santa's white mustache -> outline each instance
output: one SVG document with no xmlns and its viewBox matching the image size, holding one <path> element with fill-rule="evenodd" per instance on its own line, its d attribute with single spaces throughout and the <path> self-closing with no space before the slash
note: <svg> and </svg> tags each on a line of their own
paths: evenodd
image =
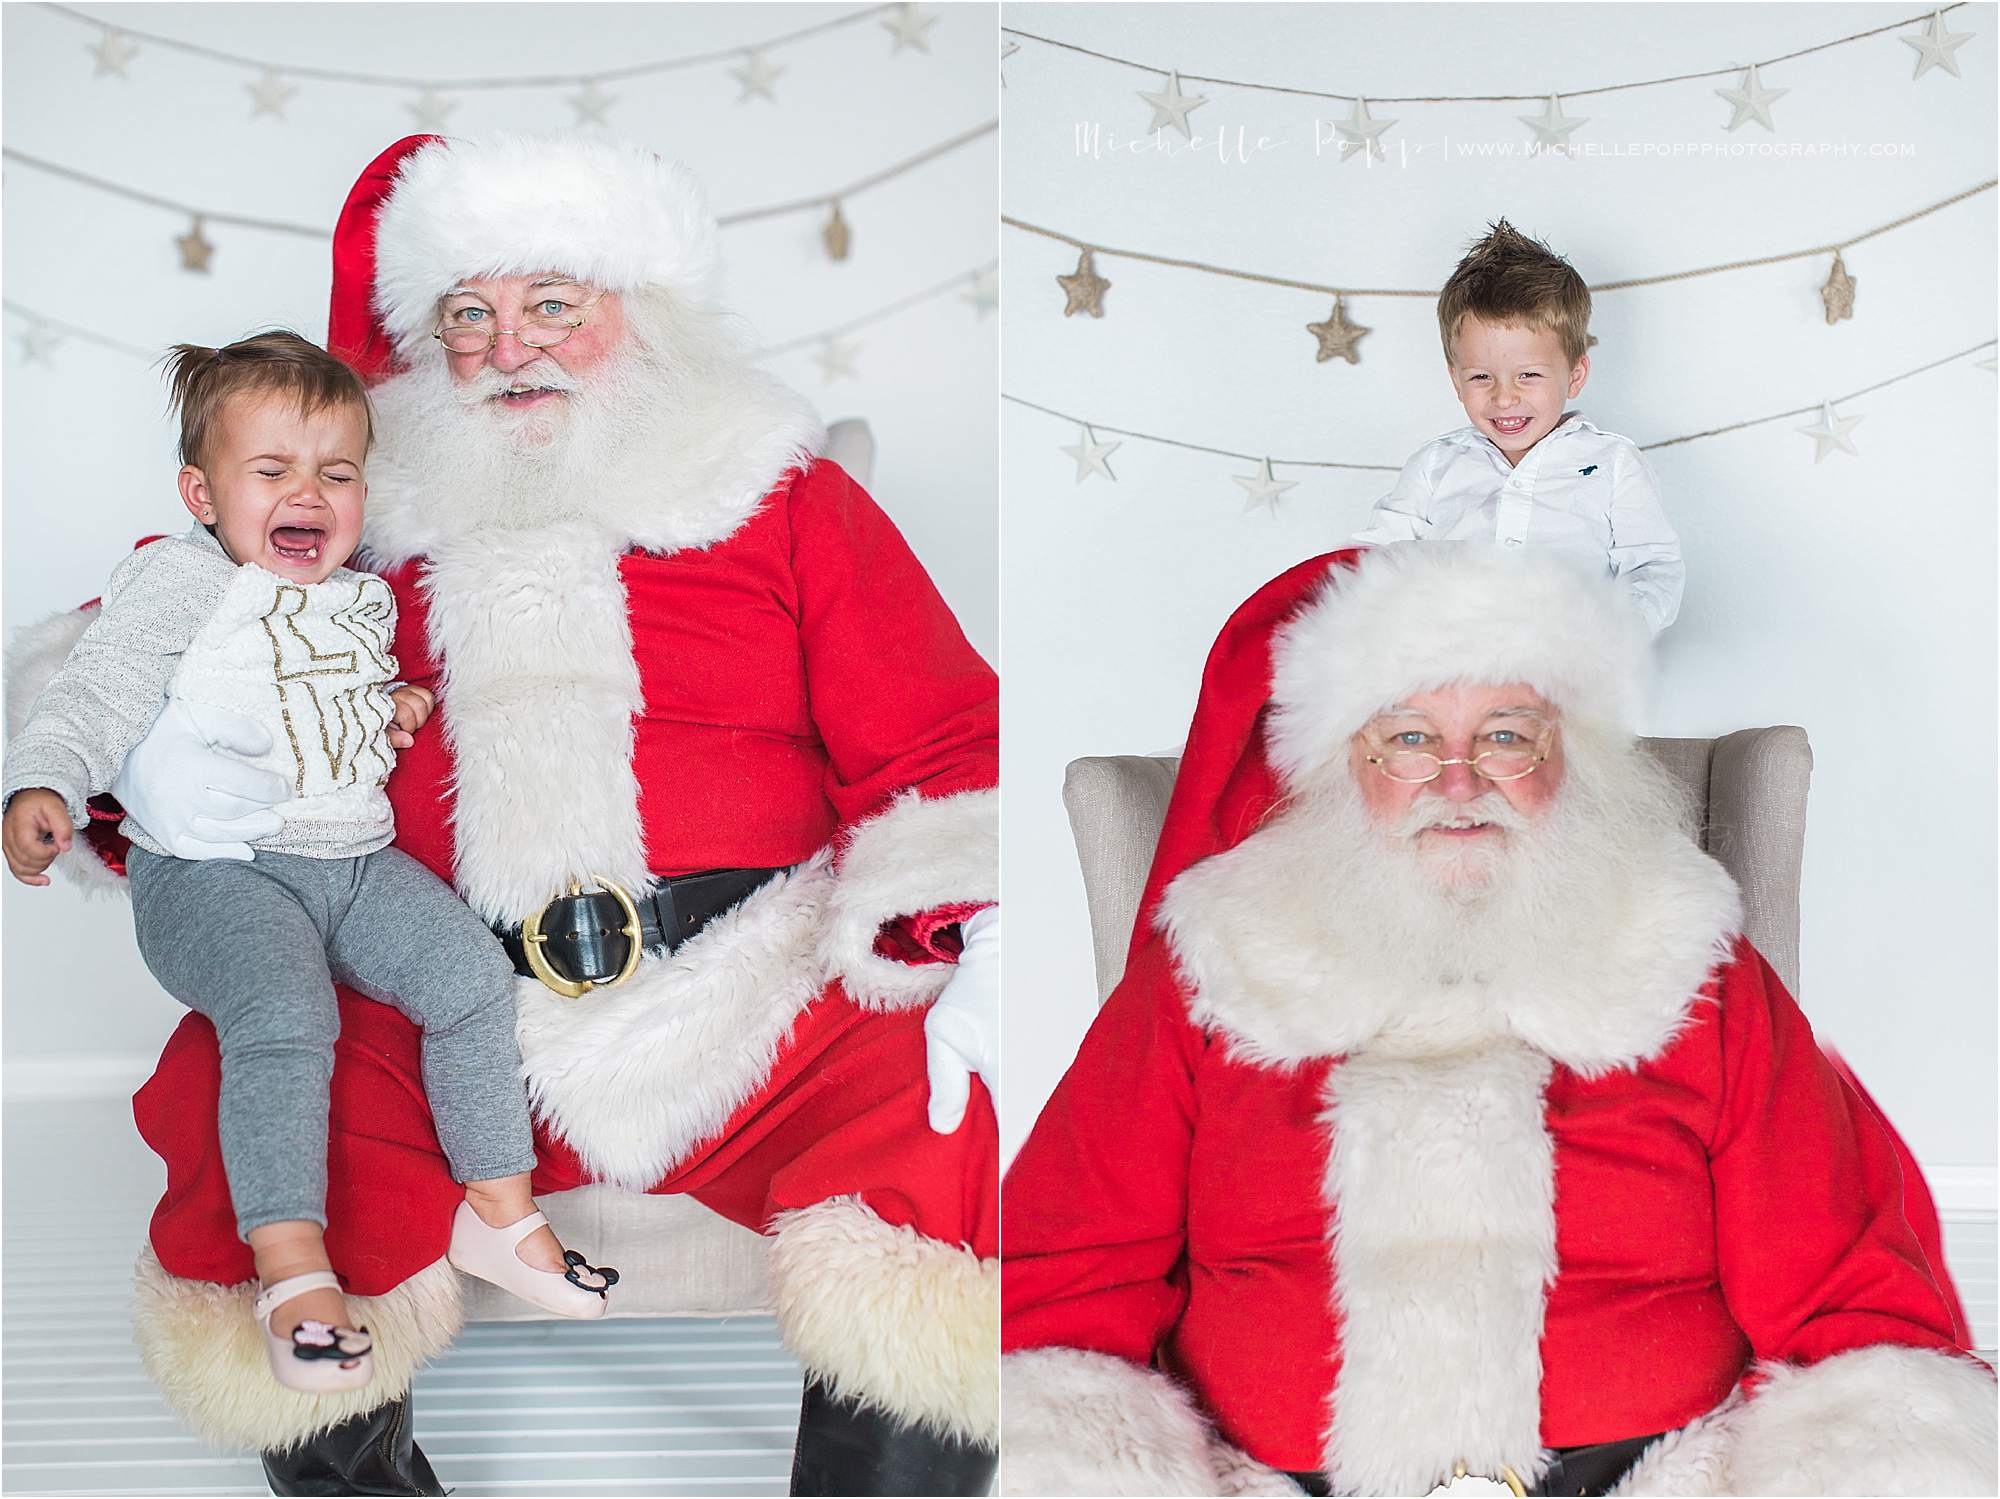
<svg viewBox="0 0 2000 1499">
<path fill-rule="evenodd" d="M 1519 831 L 1527 827 L 1527 819 L 1498 792 L 1487 792 L 1470 802 L 1454 803 L 1434 794 L 1419 796 L 1399 819 L 1394 831 L 1397 837 L 1410 839 L 1432 828 L 1476 822 L 1488 823 L 1510 832 Z"/>
<path fill-rule="evenodd" d="M 583 383 L 551 360 L 538 359 L 510 373 L 503 372 L 489 365 L 480 367 L 469 380 L 454 387 L 466 404 L 476 404 L 503 394 L 547 390 L 573 394 L 583 388 Z"/>
</svg>

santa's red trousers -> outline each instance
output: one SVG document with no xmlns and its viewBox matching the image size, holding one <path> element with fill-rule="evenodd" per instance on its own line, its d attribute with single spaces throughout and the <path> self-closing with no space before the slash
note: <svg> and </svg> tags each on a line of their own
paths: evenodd
<svg viewBox="0 0 2000 1499">
<path fill-rule="evenodd" d="M 963 1123 L 951 1136 L 928 1128 L 923 1008 L 883 1013 L 861 1010 L 833 983 L 798 1018 L 763 1087 L 742 1104 L 720 1131 L 647 1191 L 687 1194 L 736 1223 L 763 1233 L 776 1214 L 846 1195 L 858 1196 L 880 1219 L 987 1258 L 998 1253 L 997 1134 L 993 1110 L 977 1077 Z M 341 1028 L 332 1079 L 326 1240 L 329 1256 L 350 1295 L 377 1296 L 445 1255 L 453 1211 L 463 1196 L 439 1147 L 421 1084 L 418 1030 L 396 1009 L 338 989 Z M 152 1243 L 163 1268 L 182 1277 L 237 1285 L 255 1274 L 249 1247 L 238 1239 L 217 1136 L 219 1061 L 213 1026 L 191 1013 L 173 1034 L 155 1072 L 133 1100 L 139 1132 L 168 1165 L 168 1187 L 150 1225 Z M 537 1194 L 581 1186 L 592 1180 L 569 1145 L 537 1125 Z"/>
</svg>

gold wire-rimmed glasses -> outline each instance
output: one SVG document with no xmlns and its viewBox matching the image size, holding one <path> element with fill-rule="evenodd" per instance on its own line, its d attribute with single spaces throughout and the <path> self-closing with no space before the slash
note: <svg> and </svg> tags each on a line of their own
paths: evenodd
<svg viewBox="0 0 2000 1499">
<path fill-rule="evenodd" d="M 526 320 L 519 329 L 491 329 L 481 326 L 459 325 L 442 326 L 433 331 L 433 337 L 449 351 L 458 354 L 483 354 L 490 350 L 502 335 L 513 335 L 525 347 L 539 350 L 558 346 L 585 324 L 587 314 L 606 293 L 600 290 L 577 310 L 574 318 L 540 318 Z"/>
<path fill-rule="evenodd" d="M 1534 772 L 1547 760 L 1555 726 L 1527 719 L 1540 730 L 1523 744 L 1490 748 L 1466 758 L 1444 758 L 1426 751 L 1388 745 L 1372 745 L 1379 753 L 1368 753 L 1363 757 L 1389 780 L 1404 784 L 1422 784 L 1439 778 L 1448 765 L 1463 764 L 1487 782 L 1517 781 Z M 1519 733 L 1523 730 L 1511 727 L 1499 732 Z"/>
</svg>

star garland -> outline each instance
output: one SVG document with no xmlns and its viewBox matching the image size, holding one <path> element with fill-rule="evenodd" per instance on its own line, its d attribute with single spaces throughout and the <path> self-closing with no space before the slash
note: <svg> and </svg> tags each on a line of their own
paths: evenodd
<svg viewBox="0 0 2000 1499">
<path fill-rule="evenodd" d="M 108 194 L 186 215 L 192 227 L 176 240 L 183 270 L 206 274 L 216 247 L 202 234 L 205 222 L 289 234 L 327 241 L 331 232 L 314 226 L 205 209 L 108 180 L 7 147 L 0 147 L 0 157 L 80 184 Z M 720 215 L 717 223 L 725 227 L 754 220 L 830 208 L 831 218 L 821 233 L 829 258 L 838 262 L 848 257 L 852 231 L 840 212 L 843 202 L 880 184 L 914 170 L 997 130 L 998 120 L 990 120 L 829 193 Z M 429 107 L 454 108 L 449 100 L 429 99 Z"/>
<path fill-rule="evenodd" d="M 1075 444 L 1063 446 L 1061 451 L 1073 458 L 1076 464 L 1075 483 L 1080 485 L 1093 474 L 1101 474 L 1108 480 L 1115 482 L 1115 477 L 1108 464 L 1109 456 L 1123 443 L 1099 443 L 1088 424 L 1079 424 L 1078 440 Z"/>
<path fill-rule="evenodd" d="M 998 305 L 998 262 L 989 264 L 954 276 L 833 327 L 757 350 L 756 358 L 767 359 L 817 345 L 813 360 L 819 365 L 822 383 L 829 385 L 840 378 L 860 378 L 856 363 L 864 345 L 845 336 L 956 290 L 961 301 L 973 309 L 976 322 L 983 322 Z"/>
<path fill-rule="evenodd" d="M 610 110 L 621 96 L 604 88 L 609 83 L 734 62 L 728 73 L 742 88 L 739 105 L 757 97 L 777 104 L 775 86 L 785 67 L 772 64 L 766 54 L 828 32 L 876 19 L 891 34 L 890 57 L 908 51 L 929 55 L 929 32 L 943 16 L 911 3 L 876 4 L 753 43 L 705 52 L 656 59 L 593 73 L 425 80 L 402 75 L 274 62 L 103 21 L 67 4 L 48 3 L 43 8 L 98 31 L 98 39 L 86 46 L 93 59 L 93 78 L 130 77 L 129 65 L 149 49 L 180 53 L 255 72 L 258 80 L 247 84 L 255 102 L 253 117 L 268 115 L 283 121 L 285 105 L 299 92 L 298 81 L 331 82 L 403 90 L 413 95 L 402 104 L 424 129 L 441 129 L 458 100 L 449 96 L 493 90 L 562 89 L 577 126 L 608 126 Z"/>
<path fill-rule="evenodd" d="M 1115 484 L 1116 478 L 1106 460 L 1123 442 L 1099 440 L 1099 433 L 1250 463 L 1253 473 L 1230 475 L 1246 496 L 1244 514 L 1267 507 L 1275 516 L 1281 497 L 1299 481 L 1275 479 L 1274 467 L 1398 474 L 1402 465 L 1306 458 L 1288 459 L 1196 443 L 1169 436 L 1115 427 L 1003 392 L 1000 399 L 1076 427 L 1077 443 L 1059 445 L 1059 450 L 1074 461 L 1077 485 L 1096 474 Z M 1816 416 L 1815 423 L 1794 430 L 1815 440 L 1815 465 L 1835 451 L 1859 457 L 1850 435 L 1864 418 L 1857 414 L 1841 414 L 1836 408 L 1874 392 L 1995 347 L 1996 339 L 1989 340 L 1886 378 L 1844 396 L 1823 398 L 1813 405 L 1746 419 L 1711 429 L 1639 444 L 1640 451 L 1652 451 L 1802 416 Z M 1992 355 L 1972 363 L 1977 369 L 1994 370 Z"/>
<path fill-rule="evenodd" d="M 988 264 L 956 275 L 831 327 L 758 349 L 752 357 L 766 360 L 816 346 L 813 358 L 820 365 L 824 384 L 840 378 L 858 378 L 855 361 L 863 345 L 845 336 L 884 321 L 908 309 L 957 291 L 961 301 L 973 309 L 975 322 L 983 322 L 998 306 L 998 262 Z M 118 350 L 153 363 L 160 353 L 57 320 L 9 299 L 0 304 L 22 324 L 14 335 L 21 349 L 24 363 L 54 364 L 50 356 L 63 339 L 73 337 Z"/>
<path fill-rule="evenodd" d="M 1775 134 L 1771 106 L 1792 89 L 1765 87 L 1759 71 L 1835 47 L 1872 38 L 1924 21 L 1925 31 L 1898 37 L 1917 54 L 1913 82 L 1934 68 L 1956 77 L 1961 76 L 1954 53 L 1975 34 L 1945 31 L 1942 16 L 1966 2 L 1954 4 L 1746 65 L 1739 63 L 1699 72 L 1549 93 L 1486 95 L 1440 95 L 1390 99 L 1261 82 L 1189 74 L 1009 26 L 1000 28 L 1007 36 L 1084 55 L 1164 79 L 1164 89 L 1137 93 L 1153 112 L 1146 134 L 1174 128 L 1192 140 L 1187 112 L 1208 101 L 1205 95 L 1183 95 L 1182 81 L 1350 103 L 1350 119 L 1334 125 L 1340 141 L 1342 163 L 1357 157 L 1385 161 L 1388 152 L 1381 138 L 1398 120 L 1372 118 L 1368 104 L 1544 103 L 1543 115 L 1515 117 L 1535 132 L 1535 145 L 1542 154 L 1565 154 L 1572 134 L 1589 120 L 1564 116 L 1560 101 L 1735 75 L 1735 86 L 1712 91 L 1731 107 L 1730 119 L 1720 127 L 1730 133 L 1751 120 Z"/>
<path fill-rule="evenodd" d="M 1055 279 L 1065 294 L 1064 316 L 1068 317 L 1083 311 L 1095 319 L 1103 317 L 1102 298 L 1112 283 L 1096 273 L 1092 251 L 1088 248 L 1083 248 L 1075 271 L 1067 276 L 1059 276 Z"/>
<path fill-rule="evenodd" d="M 1103 296 L 1113 283 L 1097 272 L 1097 258 L 1130 260 L 1226 278 L 1334 297 L 1333 310 L 1325 320 L 1303 325 L 1316 339 L 1315 362 L 1341 359 L 1354 366 L 1361 362 L 1357 342 L 1372 330 L 1347 320 L 1346 299 L 1360 297 L 1436 299 L 1436 289 L 1324 285 L 1131 249 L 1116 249 L 1078 239 L 1064 232 L 1002 214 L 1003 225 L 1078 249 L 1079 257 L 1075 271 L 1053 278 L 1064 293 L 1064 317 L 1083 312 L 1094 318 L 1104 317 Z M 1668 273 L 1601 283 L 1590 287 L 1593 294 L 1644 287 L 1828 255 L 1833 257 L 1830 272 L 1819 292 L 1827 324 L 1853 319 L 1858 278 L 1849 275 L 1842 252 L 2000 186 L 2000 178 L 1990 180 L 1837 243 Z"/>
</svg>

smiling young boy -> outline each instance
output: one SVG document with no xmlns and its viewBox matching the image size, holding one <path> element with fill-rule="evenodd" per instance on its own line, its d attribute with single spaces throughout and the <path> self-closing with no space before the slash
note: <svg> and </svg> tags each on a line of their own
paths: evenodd
<svg viewBox="0 0 2000 1499">
<path fill-rule="evenodd" d="M 556 1240 L 532 1201 L 533 1140 L 514 1029 L 514 972 L 492 932 L 423 864 L 389 845 L 396 829 L 384 787 L 397 749 L 408 748 L 434 705 L 428 690 L 396 681 L 394 598 L 383 579 L 344 566 L 361 540 L 372 415 L 360 377 L 332 355 L 294 334 L 276 330 L 218 349 L 179 345 L 171 360 L 172 401 L 181 418 L 179 494 L 196 525 L 143 546 L 113 572 L 101 609 L 6 750 L 0 843 L 15 877 L 34 886 L 87 820 L 86 799 L 107 787 L 165 706 L 233 712 L 269 729 L 270 749 L 250 762 L 282 777 L 291 790 L 248 859 L 179 857 L 128 815 L 128 875 L 140 953 L 165 989 L 215 1023 L 222 1058 L 219 1142 L 239 1235 L 250 1245 L 262 1291 L 255 1305 L 273 1375 L 288 1388 L 322 1394 L 361 1387 L 372 1376 L 372 1343 L 347 1308 L 325 1246 L 330 1087 L 339 1022 L 333 980 L 397 1007 L 423 1027 L 422 1078 L 445 1156 L 466 1193 L 451 1226 L 450 1262 L 563 1316 L 601 1316 L 616 1271 L 593 1270 Z"/>
<path fill-rule="evenodd" d="M 1511 547 L 1549 547 L 1574 555 L 1613 574 L 1656 636 L 1676 619 L 1685 581 L 1678 539 L 1662 510 L 1652 470 L 1631 440 L 1600 430 L 1564 404 L 1581 394 L 1591 369 L 1587 348 L 1591 298 L 1583 279 L 1564 259 L 1501 220 L 1462 259 L 1439 296 L 1438 313 L 1449 377 L 1471 424 L 1427 443 L 1406 462 L 1392 491 L 1377 502 L 1357 546 L 1428 540 L 1485 540 Z"/>
</svg>

